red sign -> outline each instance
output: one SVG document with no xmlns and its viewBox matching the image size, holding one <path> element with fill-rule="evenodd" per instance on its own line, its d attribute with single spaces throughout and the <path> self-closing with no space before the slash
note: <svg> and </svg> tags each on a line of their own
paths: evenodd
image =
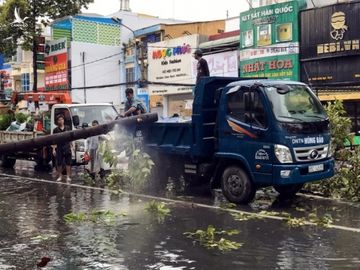
<svg viewBox="0 0 360 270">
<path fill-rule="evenodd" d="M 68 62 L 67 53 L 60 53 L 62 54 L 53 55 L 45 57 L 45 87 L 47 91 L 60 90 L 68 90 Z"/>
</svg>

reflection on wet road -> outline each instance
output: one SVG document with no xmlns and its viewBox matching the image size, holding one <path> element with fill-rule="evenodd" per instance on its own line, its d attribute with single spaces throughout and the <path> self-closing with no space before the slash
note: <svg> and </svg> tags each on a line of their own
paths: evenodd
<svg viewBox="0 0 360 270">
<path fill-rule="evenodd" d="M 141 197 L 125 195 L 115 196 L 105 191 L 43 182 L 37 182 L 27 178 L 26 169 L 19 169 L 16 174 L 26 176 L 22 178 L 2 175 L 0 179 L 0 269 L 36 269 L 36 265 L 44 256 L 52 259 L 44 269 L 225 269 L 360 269 L 360 234 L 339 229 L 328 229 L 316 226 L 307 226 L 296 228 L 289 228 L 283 221 L 268 219 L 254 219 L 246 221 L 236 221 L 228 212 L 215 209 L 200 207 L 195 204 L 169 204 L 172 213 L 161 222 L 144 210 L 147 200 Z M 260 193 L 257 200 L 250 206 L 237 208 L 246 211 L 258 211 L 262 209 L 269 211 L 286 211 L 295 216 L 303 216 L 311 212 L 319 214 L 329 213 L 333 216 L 335 224 L 357 228 L 360 224 L 359 207 L 355 205 L 341 204 L 331 201 L 300 197 L 290 203 L 278 201 Z M 230 236 L 232 240 L 244 244 L 240 249 L 223 254 L 217 251 L 210 251 L 193 244 L 191 239 L 186 238 L 182 233 L 206 227 L 210 224 L 222 229 L 239 229 L 241 234 Z M 112 224 L 85 222 L 68 224 L 64 222 L 64 215 L 71 212 L 88 212 L 102 209 L 110 210 L 116 213 L 126 212 L 128 216 L 121 216 Z M 209 205 L 221 204 L 221 198 L 208 196 L 197 196 L 191 200 Z M 34 175 L 38 178 L 49 178 L 49 175 Z M 181 197 L 182 201 L 190 198 Z"/>
</svg>

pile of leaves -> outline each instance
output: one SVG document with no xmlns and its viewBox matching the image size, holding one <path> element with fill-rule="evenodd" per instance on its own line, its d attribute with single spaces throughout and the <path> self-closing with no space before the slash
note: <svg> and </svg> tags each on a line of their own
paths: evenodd
<svg viewBox="0 0 360 270">
<path fill-rule="evenodd" d="M 224 238 L 224 236 L 230 236 L 239 234 L 239 230 L 217 230 L 214 226 L 210 225 L 204 230 L 199 229 L 194 232 L 185 232 L 184 234 L 189 238 L 194 239 L 194 244 L 198 243 L 199 245 L 204 247 L 208 249 L 217 249 L 223 252 L 239 249 L 242 245 L 241 243 L 235 242 Z"/>
<path fill-rule="evenodd" d="M 346 142 L 350 142 L 354 139 L 350 134 L 351 121 L 347 114 L 341 101 L 337 100 L 336 101 L 327 105 L 326 108 L 331 124 L 332 132 L 332 144 L 333 154 L 336 161 L 335 172 L 335 176 L 328 180 L 307 184 L 303 190 L 314 193 L 318 193 L 325 196 L 357 202 L 360 202 L 360 150 L 357 146 L 353 149 L 344 146 Z"/>
<path fill-rule="evenodd" d="M 310 213 L 307 218 L 305 217 L 294 217 L 289 213 L 285 212 L 267 211 L 263 210 L 258 213 L 231 213 L 232 217 L 237 221 L 247 221 L 253 219 L 261 219 L 265 216 L 271 216 L 280 218 L 284 221 L 287 226 L 294 228 L 303 226 L 308 225 L 314 225 L 322 227 L 329 227 L 333 223 L 333 219 L 330 214 L 326 214 L 320 218 L 316 213 Z M 299 212 L 303 212 L 302 208 Z"/>
<path fill-rule="evenodd" d="M 149 213 L 156 217 L 159 223 L 162 223 L 165 219 L 166 217 L 170 215 L 171 210 L 168 208 L 166 203 L 162 202 L 158 202 L 154 200 L 146 204 L 145 210 Z"/>
<path fill-rule="evenodd" d="M 107 224 L 115 222 L 116 218 L 127 215 L 125 213 L 117 214 L 109 210 L 96 210 L 89 213 L 82 212 L 76 213 L 71 212 L 71 213 L 65 215 L 63 220 L 67 223 L 92 222 L 93 223 L 103 223 Z"/>
</svg>

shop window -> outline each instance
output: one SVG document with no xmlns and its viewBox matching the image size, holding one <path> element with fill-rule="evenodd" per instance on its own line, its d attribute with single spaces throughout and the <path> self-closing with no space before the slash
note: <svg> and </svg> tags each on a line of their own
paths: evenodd
<svg viewBox="0 0 360 270">
<path fill-rule="evenodd" d="M 133 83 L 135 80 L 135 71 L 134 67 L 130 67 L 132 68 L 126 68 L 126 83 Z"/>
<path fill-rule="evenodd" d="M 30 90 L 30 74 L 28 73 L 23 73 L 25 74 L 21 74 L 21 91 L 24 92 L 29 92 Z"/>
</svg>

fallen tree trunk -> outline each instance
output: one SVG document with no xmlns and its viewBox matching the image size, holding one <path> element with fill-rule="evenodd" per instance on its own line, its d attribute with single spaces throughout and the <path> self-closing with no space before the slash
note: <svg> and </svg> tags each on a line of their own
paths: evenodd
<svg viewBox="0 0 360 270">
<path fill-rule="evenodd" d="M 29 151 L 41 148 L 45 146 L 53 145 L 61 143 L 74 141 L 80 139 L 85 139 L 89 137 L 106 134 L 112 130 L 116 124 L 117 125 L 126 128 L 141 126 L 155 122 L 159 119 L 156 113 L 150 113 L 131 117 L 118 119 L 105 124 L 99 125 L 95 127 L 90 127 L 78 129 L 67 132 L 44 136 L 22 141 L 3 144 L 0 144 L 0 155 L 7 154 L 13 152 L 20 152 Z"/>
</svg>

